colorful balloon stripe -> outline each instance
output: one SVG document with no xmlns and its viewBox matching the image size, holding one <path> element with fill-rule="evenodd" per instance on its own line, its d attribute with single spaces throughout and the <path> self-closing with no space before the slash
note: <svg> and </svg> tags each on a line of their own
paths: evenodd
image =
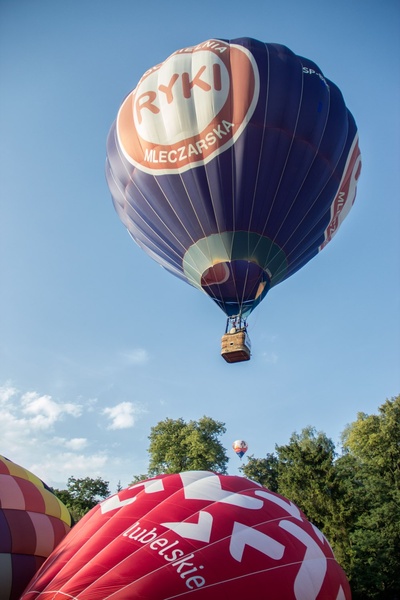
<svg viewBox="0 0 400 600">
<path fill-rule="evenodd" d="M 0 600 L 18 600 L 26 586 L 38 569 L 70 530 L 72 523 L 71 515 L 63 504 L 37 476 L 0 455 Z"/>
</svg>

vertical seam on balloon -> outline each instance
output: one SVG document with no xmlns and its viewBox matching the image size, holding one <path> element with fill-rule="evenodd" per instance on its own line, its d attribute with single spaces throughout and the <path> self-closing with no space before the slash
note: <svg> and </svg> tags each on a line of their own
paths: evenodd
<svg viewBox="0 0 400 600">
<path fill-rule="evenodd" d="M 170 245 L 166 244 L 164 239 L 147 223 L 134 206 L 124 199 L 123 206 L 115 205 L 117 214 L 122 213 L 121 220 L 125 226 L 129 234 L 138 246 L 153 260 L 172 273 L 176 276 L 187 282 L 188 281 L 182 269 L 182 261 L 181 257 Z M 171 254 L 167 254 L 166 250 L 155 245 L 154 241 L 145 232 L 141 227 L 139 223 L 135 222 L 125 209 L 127 204 L 129 207 L 154 235 L 156 239 L 159 239 L 177 258 L 175 259 Z M 128 220 L 135 231 L 139 233 L 142 239 L 136 239 L 126 224 Z M 110 169 L 110 176 L 114 181 L 118 189 L 122 184 L 115 178 L 114 173 Z M 163 262 L 160 262 L 153 257 L 154 255 Z M 122 196 L 123 191 L 119 190 Z"/>
<path fill-rule="evenodd" d="M 140 242 L 146 247 L 154 246 L 154 242 L 151 239 L 139 225 L 135 222 L 133 220 L 126 211 L 126 205 L 130 205 L 128 206 L 148 228 L 154 235 L 157 238 L 171 250 L 173 254 L 180 258 L 180 255 L 168 244 L 165 241 L 157 232 L 141 215 L 135 207 L 129 202 L 126 200 L 124 201 L 125 207 L 122 207 L 121 210 L 124 216 L 124 220 L 129 220 L 134 226 L 136 230 L 141 232 L 143 238 L 149 242 L 149 245 L 143 242 Z M 111 171 L 111 175 L 118 188 L 119 181 L 115 179 L 114 175 Z M 176 261 L 175 265 L 180 266 L 180 262 Z M 137 190 L 142 196 L 145 199 L 143 195 L 139 189 Z M 162 251 L 165 256 L 168 256 L 163 249 Z M 133 181 L 131 180 L 131 184 L 135 185 Z M 163 221 L 158 217 L 161 222 Z M 182 246 L 183 250 L 185 248 Z M 140 245 L 138 241 L 138 245 Z"/>
<path fill-rule="evenodd" d="M 232 220 L 232 234 L 230 242 L 230 250 L 229 255 L 230 259 L 230 271 L 232 279 L 234 283 L 234 288 L 236 295 L 236 300 L 239 307 L 239 315 L 241 315 L 245 288 L 248 274 L 248 267 L 246 273 L 245 284 L 242 291 L 242 297 L 240 300 L 239 295 L 238 287 L 236 284 L 236 278 L 232 263 L 233 246 L 235 237 L 236 229 L 235 198 L 236 199 L 235 177 L 236 171 L 236 146 L 234 143 L 231 147 L 231 180 L 232 196 L 231 200 Z M 234 115 L 234 95 L 231 90 L 230 97 L 230 114 Z M 230 68 L 229 72 L 232 73 L 231 54 L 229 53 Z M 230 121 L 233 121 L 232 117 Z"/>
<path fill-rule="evenodd" d="M 209 243 L 208 237 L 205 232 L 202 224 L 195 209 L 187 187 L 184 180 L 182 173 L 179 173 L 180 178 L 188 198 L 193 211 L 196 217 L 203 234 L 203 239 L 205 240 L 209 253 L 208 251 L 209 256 L 206 255 L 202 249 L 198 245 L 197 247 L 201 253 L 208 263 L 211 255 L 211 249 Z M 211 189 L 209 184 L 209 180 L 207 176 L 206 167 L 205 171 L 207 182 L 209 187 L 210 197 L 212 202 L 214 213 L 215 218 L 216 216 L 214 206 L 212 199 Z M 217 297 L 214 293 L 209 294 L 202 288 L 197 288 L 204 293 L 208 295 L 213 299 L 213 298 L 217 299 Z M 193 267 L 198 274 L 200 278 L 202 274 L 197 268 L 195 263 Z M 197 243 L 192 239 L 194 246 Z M 215 219 L 216 223 L 217 221 L 216 217 Z M 186 249 L 185 252 L 186 253 L 188 249 Z M 187 281 L 188 280 L 184 274 Z"/>
<path fill-rule="evenodd" d="M 167 203 L 184 231 L 186 232 L 187 236 L 191 239 L 192 243 L 195 243 L 192 237 L 179 216 L 174 207 L 171 203 L 164 191 L 157 176 L 152 176 Z M 179 242 L 180 246 L 185 250 L 185 248 L 179 239 L 170 229 L 165 223 L 148 201 L 146 197 L 142 195 L 148 205 L 157 217 L 167 230 L 177 242 Z M 137 185 L 135 183 L 135 187 L 140 191 Z"/>
<path fill-rule="evenodd" d="M 297 198 L 307 179 L 313 165 L 317 157 L 326 129 L 327 124 L 329 119 L 331 99 L 330 92 L 328 98 L 329 105 L 326 114 L 325 123 L 319 139 L 318 145 L 315 149 L 313 160 L 309 162 L 309 167 L 306 174 L 305 174 L 296 194 L 293 199 L 291 204 L 286 213 L 285 217 L 282 221 L 273 241 L 275 241 L 278 234 L 289 215 L 291 210 L 295 204 Z M 324 187 L 315 198 L 314 201 L 309 208 L 306 214 L 313 208 L 323 190 L 332 176 L 331 174 Z M 303 218 L 292 231 L 290 236 L 287 238 L 286 243 L 290 239 L 303 221 L 306 215 Z M 296 247 L 298 247 L 309 233 L 309 230 L 303 237 Z M 302 105 L 303 97 L 303 93 L 300 104 L 300 111 Z M 302 80 L 304 83 L 304 71 L 302 74 Z M 289 255 L 285 256 L 288 260 Z M 304 84 L 301 88 L 304 89 Z M 342 155 L 343 149 L 340 155 Z M 290 152 L 288 154 L 289 157 Z"/>
<path fill-rule="evenodd" d="M 234 226 L 230 242 L 230 249 L 226 245 L 224 236 L 220 234 L 222 233 L 217 217 L 217 213 L 215 209 L 215 205 L 212 194 L 212 189 L 207 170 L 208 162 L 204 167 L 208 184 L 215 217 L 215 220 L 220 238 L 228 256 L 228 257 L 232 258 L 232 251 L 234 240 Z M 232 187 L 232 221 L 234 221 L 234 176 L 233 172 L 234 162 L 234 149 L 235 143 L 227 151 L 231 151 L 231 175 L 232 179 L 231 183 Z M 219 296 L 217 300 L 217 294 L 211 293 L 210 297 L 214 296 L 214 298 L 222 308 L 223 312 L 227 313 L 227 305 L 225 301 L 219 284 L 217 282 L 217 286 L 219 291 Z M 219 176 L 218 181 L 221 181 L 220 160 L 220 153 L 214 158 L 216 168 L 217 168 Z M 233 102 L 233 95 L 231 92 L 230 97 L 230 114 L 233 115 L 233 110 L 232 106 Z M 229 74 L 231 78 L 232 69 L 230 64 Z M 237 292 L 236 293 L 237 300 L 239 305 L 239 298 Z M 231 55 L 229 50 L 229 64 L 231 59 Z M 230 267 L 230 272 L 233 277 L 233 271 Z"/>
<path fill-rule="evenodd" d="M 267 43 L 265 43 L 266 54 L 267 58 L 267 71 L 268 75 L 266 85 L 266 96 L 264 114 L 264 121 L 263 125 L 262 132 L 258 162 L 257 174 L 255 183 L 254 188 L 252 204 L 249 222 L 249 232 L 252 228 L 253 213 L 254 211 L 256 194 L 258 183 L 259 174 L 261 170 L 261 160 L 264 143 L 266 133 L 266 129 L 268 106 L 269 98 L 270 76 L 270 57 L 269 48 Z"/>
<path fill-rule="evenodd" d="M 264 43 L 265 48 L 266 52 L 267 64 L 267 72 L 268 74 L 266 84 L 266 94 L 264 114 L 264 119 L 260 144 L 260 151 L 258 161 L 257 173 L 256 178 L 254 185 L 252 203 L 249 221 L 249 233 L 251 229 L 251 223 L 252 223 L 257 191 L 259 175 L 261 171 L 261 163 L 262 151 L 264 143 L 266 132 L 266 128 L 268 107 L 270 87 L 270 55 L 268 43 Z M 248 257 L 250 254 L 250 237 L 248 234 Z M 252 294 L 259 282 L 257 282 L 250 291 L 250 295 Z M 257 242 L 253 249 L 253 254 L 257 247 L 259 242 Z M 264 265 L 259 265 L 262 267 L 266 267 L 266 262 Z M 246 281 L 247 283 L 247 276 Z"/>
<path fill-rule="evenodd" d="M 278 185 L 275 191 L 274 197 L 272 200 L 270 207 L 261 235 L 263 236 L 266 230 L 270 216 L 276 200 L 280 186 L 281 185 L 286 168 L 293 145 L 298 125 L 303 96 L 304 82 L 304 75 L 302 72 L 302 85 L 295 126 L 292 133 L 292 137 L 289 150 L 288 150 L 285 162 L 282 169 Z M 271 250 L 270 249 L 266 258 L 265 262 L 265 266 L 267 265 L 269 258 Z M 275 244 L 276 235 L 272 241 Z M 259 244 L 259 240 L 255 247 L 256 249 Z M 296 59 L 299 60 L 297 56 L 296 55 Z"/>
<path fill-rule="evenodd" d="M 316 197 L 301 221 L 299 222 L 289 238 L 290 239 L 306 217 L 310 210 L 314 207 L 322 193 L 333 177 L 336 169 L 344 153 L 349 137 L 349 129 L 341 151 L 329 178 L 327 180 L 324 186 Z M 303 264 L 301 258 L 308 254 L 313 247 L 315 241 L 316 241 L 315 235 L 308 245 L 301 254 L 296 262 L 299 265 Z M 293 248 L 292 253 L 301 245 L 306 236 L 310 234 L 310 229 L 307 234 L 302 238 L 297 245 Z M 316 222 L 313 227 L 314 230 L 317 224 L 322 222 L 325 217 L 325 212 Z M 299 266 L 290 270 L 290 274 L 295 272 L 301 267 Z M 346 108 L 347 116 L 347 126 L 349 123 L 348 110 Z M 337 190 L 339 190 L 342 179 L 337 185 Z M 349 156 L 353 148 L 352 144 L 349 149 Z M 357 136 L 357 131 L 355 132 L 354 140 Z M 321 233 L 319 232 L 316 237 L 320 237 Z M 345 171 L 345 164 L 343 170 L 342 176 Z M 290 254 L 288 256 L 289 259 Z"/>
<path fill-rule="evenodd" d="M 217 216 L 217 212 L 215 209 L 215 204 L 212 192 L 212 188 L 208 174 L 208 163 L 204 167 L 204 168 L 209 189 L 215 217 L 215 221 L 217 226 L 218 235 L 225 249 L 228 256 L 231 256 L 230 252 L 225 243 L 225 237 L 223 236 Z M 218 305 L 223 307 L 222 309 L 226 314 L 226 303 L 221 293 L 221 289 L 219 283 L 216 283 L 219 292 L 218 296 L 210 289 L 211 292 L 210 297 L 214 297 L 214 298 L 218 303 Z M 221 182 L 220 159 L 220 155 L 217 155 L 215 159 L 215 166 L 217 167 L 218 175 L 218 181 Z M 207 242 L 208 245 L 208 239 Z"/>
<path fill-rule="evenodd" d="M 127 170 L 125 166 L 124 167 L 129 178 L 129 181 L 139 193 L 143 199 L 143 200 L 160 222 L 170 234 L 173 239 L 180 245 L 184 253 L 186 249 L 185 248 L 179 239 L 170 229 L 165 223 L 152 206 L 142 192 L 137 184 L 132 178 L 131 172 Z M 179 257 L 179 262 L 175 263 L 182 268 L 180 255 L 176 252 L 171 244 L 166 242 L 156 231 L 154 227 L 146 221 L 143 218 L 132 204 L 125 197 L 125 201 L 131 208 L 141 219 L 152 232 L 161 240 L 162 240 L 164 245 L 170 249 L 175 255 Z M 153 176 L 154 179 L 169 206 L 184 230 L 185 230 L 189 238 L 194 242 L 193 238 L 189 234 L 178 215 L 166 196 L 156 176 Z M 115 146 L 120 157 L 122 157 L 117 138 Z M 144 237 L 151 241 L 148 235 L 144 235 Z M 121 159 L 122 165 L 126 163 Z M 114 182 L 116 180 L 113 175 Z M 111 172 L 113 176 L 112 170 Z"/>
<path fill-rule="evenodd" d="M 247 238 L 247 244 L 248 250 L 247 255 L 248 259 L 250 255 L 250 238 L 249 233 L 251 226 L 255 204 L 257 185 L 258 180 L 261 169 L 261 158 L 262 152 L 260 152 L 258 160 L 257 174 L 254 184 L 252 202 L 249 221 L 249 226 Z M 242 296 L 240 300 L 238 292 L 237 293 L 237 302 L 240 308 L 239 312 L 241 315 L 243 307 L 250 266 L 250 261 L 248 260 L 248 264 L 242 292 Z M 265 107 L 264 114 L 264 126 L 262 131 L 261 148 L 262 150 L 265 133 L 265 129 L 267 111 L 269 94 L 269 67 L 268 70 L 268 76 Z M 251 297 L 259 284 L 257 280 L 248 292 L 248 296 Z M 265 45 L 267 54 L 268 68 L 269 66 L 269 51 L 267 43 Z M 232 148 L 234 156 L 235 150 L 235 144 Z M 234 169 L 236 162 L 232 160 Z M 258 244 L 257 243 L 252 252 L 257 248 Z M 232 246 L 233 244 L 233 235 L 232 237 Z M 235 284 L 235 288 L 237 291 L 237 286 Z M 245 135 L 245 130 L 242 134 Z M 232 271 L 232 277 L 233 275 L 233 269 Z M 232 184 L 233 186 L 234 177 Z M 233 227 L 234 231 L 235 227 Z"/>
<path fill-rule="evenodd" d="M 210 184 L 210 180 L 208 172 L 208 167 L 209 163 L 204 165 L 204 170 L 207 182 L 216 225 L 218 234 L 229 256 L 229 252 L 224 243 L 224 236 L 221 235 L 221 229 L 219 224 L 217 212 L 215 208 L 215 204 L 212 191 L 212 187 Z M 226 305 L 221 293 L 219 284 L 217 282 L 217 286 L 219 291 L 219 297 L 213 291 L 209 286 L 210 294 L 207 291 L 207 293 L 211 298 L 218 302 L 219 307 L 220 306 L 219 301 L 222 300 L 221 305 L 225 308 L 222 308 L 223 312 L 226 312 Z M 221 180 L 220 171 L 219 154 L 214 158 L 214 163 L 219 175 L 218 182 Z M 208 239 L 206 236 L 206 242 L 208 247 Z M 210 253 L 211 256 L 211 250 Z"/>
<path fill-rule="evenodd" d="M 173 264 L 175 264 L 179 272 L 180 276 L 187 280 L 182 268 L 182 259 L 180 254 L 158 234 L 155 228 L 143 218 L 135 207 L 126 198 L 122 191 L 121 192 L 124 199 L 124 204 L 128 204 L 129 206 L 153 234 L 177 257 L 177 260 L 172 260 Z M 125 168 L 130 182 L 136 189 L 147 205 L 152 211 L 159 221 L 167 230 L 171 235 L 180 245 L 184 254 L 186 250 L 182 243 L 180 241 L 166 225 L 148 201 L 132 178 L 130 172 Z M 157 248 L 157 252 L 153 251 L 154 243 L 151 239 L 129 216 L 124 209 L 124 214 L 135 226 L 149 243 L 148 244 L 142 243 L 142 244 L 156 255 L 161 249 Z M 168 200 L 156 177 L 154 178 L 159 188 L 175 215 L 177 216 L 176 212 Z M 160 251 L 166 259 L 171 259 L 164 249 Z M 116 146 L 117 152 L 121 158 L 121 154 L 119 145 L 117 142 Z M 112 176 L 119 189 L 118 181 L 115 178 L 112 170 L 110 170 Z M 185 227 L 183 227 L 193 243 L 194 243 L 192 236 L 190 236 Z M 165 259 L 166 265 L 170 263 Z M 169 269 L 165 265 L 164 268 Z M 124 164 L 124 161 L 120 161 Z M 182 222 L 178 219 L 180 221 L 183 226 Z"/>
<path fill-rule="evenodd" d="M 195 209 L 188 190 L 184 181 L 183 177 L 181 173 L 179 173 L 182 182 L 182 186 L 183 186 L 185 190 L 194 213 L 196 216 L 199 225 L 203 233 L 203 239 L 205 239 L 207 247 L 209 252 L 209 256 L 211 256 L 211 250 L 209 246 L 209 242 L 203 227 Z M 197 288 L 212 299 L 217 299 L 217 297 L 210 289 L 211 293 L 210 294 L 206 292 L 202 287 Z M 202 273 L 198 269 L 196 264 L 194 262 L 192 267 L 198 274 L 200 280 Z M 208 263 L 209 262 L 209 258 L 198 245 L 197 247 L 201 253 Z M 183 270 L 183 274 L 186 280 L 186 281 L 190 282 L 189 281 Z M 193 245 L 196 245 L 196 242 L 193 241 Z M 211 196 L 211 189 L 210 191 L 210 198 Z M 186 249 L 185 252 L 186 253 L 188 249 Z"/>
<path fill-rule="evenodd" d="M 183 173 L 179 172 L 178 174 L 180 178 L 182 186 L 186 194 L 192 210 L 197 220 L 197 222 L 203 234 L 203 237 L 206 237 L 206 235 L 202 224 L 196 211 L 195 206 L 190 195 L 189 190 L 186 185 L 183 177 Z M 196 103 L 192 103 L 194 104 L 195 115 L 197 119 Z M 195 244 L 195 242 L 191 236 L 188 236 L 192 239 L 192 243 Z M 193 68 L 193 59 L 191 62 L 191 68 Z M 207 258 L 205 254 L 202 253 L 205 258 Z M 191 74 L 193 78 L 193 73 L 191 73 Z M 179 110 L 178 115 L 180 116 Z M 185 248 L 185 253 L 187 250 Z M 198 270 L 199 275 L 201 275 Z M 193 51 L 192 54 L 193 57 Z"/>
<path fill-rule="evenodd" d="M 116 128 L 114 122 L 114 146 L 120 158 L 120 164 L 122 164 L 128 179 L 127 185 L 115 177 L 114 172 L 110 165 L 110 174 L 120 192 L 123 199 L 123 205 L 121 208 L 125 217 L 129 219 L 134 224 L 136 229 L 140 230 L 143 235 L 143 237 L 151 242 L 149 236 L 141 229 L 138 226 L 129 216 L 126 211 L 126 204 L 130 207 L 146 225 L 150 231 L 151 231 L 167 246 L 173 250 L 173 253 L 179 257 L 179 254 L 170 247 L 149 223 L 147 223 L 137 210 L 126 198 L 124 192 L 129 184 L 132 183 L 146 203 L 146 199 L 141 191 L 132 179 L 131 172 L 126 166 L 125 159 L 121 152 L 116 133 Z M 120 189 L 122 185 L 124 191 Z M 175 263 L 179 266 L 179 262 Z M 161 222 L 163 221 L 158 217 Z"/>
<path fill-rule="evenodd" d="M 291 234 L 288 239 L 289 240 L 301 224 L 306 217 L 310 210 L 314 207 L 320 196 L 334 175 L 336 169 L 338 164 L 344 153 L 345 147 L 346 149 L 347 141 L 349 136 L 347 136 L 342 149 L 329 178 L 327 180 L 324 186 L 316 197 L 301 221 L 299 221 L 296 227 Z M 325 214 L 320 217 L 316 223 L 317 224 L 324 220 Z M 342 179 L 341 179 L 338 184 L 336 192 L 333 198 L 334 199 L 338 190 L 339 190 Z M 294 250 L 300 245 L 304 238 L 304 236 L 297 245 L 293 250 Z M 349 149 L 349 155 L 350 155 L 352 148 L 351 146 Z M 344 167 L 342 175 L 345 173 L 345 164 Z M 318 237 L 322 236 L 319 232 Z"/>
<path fill-rule="evenodd" d="M 173 206 L 165 194 L 156 176 L 154 178 L 170 207 L 173 212 L 188 236 L 191 240 L 193 245 L 196 243 L 186 228 L 176 212 Z M 194 211 L 194 206 L 189 194 L 188 190 L 184 184 L 183 177 L 182 173 L 178 173 L 188 198 L 191 207 L 200 227 L 204 234 L 204 229 L 202 228 L 201 223 L 195 210 Z M 216 215 L 214 204 L 212 198 L 211 189 L 208 178 L 207 176 L 207 180 L 209 187 L 210 195 L 214 209 L 214 213 L 215 217 Z M 220 231 L 219 225 L 216 217 L 215 218 L 217 225 L 219 233 Z M 203 257 L 207 258 L 205 254 L 203 253 Z M 201 276 L 201 274 L 198 270 L 199 275 Z M 207 247 L 208 245 L 208 239 L 207 241 Z M 185 252 L 187 250 L 184 248 Z M 193 63 L 190 64 L 193 66 Z"/>
<path fill-rule="evenodd" d="M 212 190 L 209 179 L 207 171 L 207 165 L 204 165 L 204 171 L 209 191 L 212 206 L 214 214 L 214 219 L 218 230 L 218 234 L 223 242 L 223 238 L 220 231 L 216 212 L 212 194 Z M 196 247 L 200 249 L 203 256 L 207 259 L 207 263 L 209 262 L 209 258 L 213 255 L 209 244 L 209 237 L 205 233 L 198 218 L 198 221 L 204 234 L 204 239 L 206 243 L 209 253 L 209 257 L 203 252 L 199 246 Z M 207 292 L 200 286 L 199 290 L 210 297 L 213 301 L 219 302 L 219 298 L 216 293 L 215 294 L 211 288 Z M 201 279 L 202 274 L 196 267 L 195 269 Z M 183 178 L 181 173 L 180 175 L 181 179 L 186 191 Z M 193 246 L 198 242 L 194 242 Z M 222 304 L 225 306 L 225 303 Z M 219 284 L 218 287 L 219 290 Z"/>
<path fill-rule="evenodd" d="M 204 170 L 209 190 L 210 197 L 213 210 L 214 214 L 215 222 L 217 226 L 217 231 L 220 238 L 226 250 L 227 250 L 224 241 L 224 236 L 222 236 L 215 208 L 215 203 L 213 198 L 212 189 L 210 182 L 209 176 L 207 171 L 208 163 L 204 165 Z M 219 291 L 219 296 L 215 293 L 213 291 L 211 287 L 207 287 L 209 291 L 205 292 L 202 287 L 202 291 L 208 295 L 212 299 L 218 303 L 218 306 L 223 306 L 222 310 L 226 313 L 226 304 L 222 296 L 219 284 L 217 282 L 217 286 Z M 205 239 L 211 257 L 212 253 L 209 244 L 208 236 L 206 236 Z M 218 172 L 220 171 L 219 166 L 219 156 L 217 156 L 215 160 L 215 164 L 218 168 Z M 199 272 L 200 277 L 203 274 Z M 220 305 L 221 299 L 222 301 Z"/>
</svg>

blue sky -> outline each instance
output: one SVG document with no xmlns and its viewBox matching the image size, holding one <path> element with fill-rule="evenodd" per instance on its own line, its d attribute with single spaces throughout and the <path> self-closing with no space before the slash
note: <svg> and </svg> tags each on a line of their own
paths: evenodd
<svg viewBox="0 0 400 600">
<path fill-rule="evenodd" d="M 384 400 L 400 393 L 400 149 L 399 145 L 400 83 L 400 6 L 396 0 L 269 1 L 204 0 L 197 5 L 181 1 L 144 3 L 133 0 L 94 1 L 0 0 L 0 187 L 1 210 L 0 253 L 0 453 L 33 471 L 51 485 L 63 487 L 69 477 L 103 477 L 114 492 L 118 482 L 126 486 L 135 474 L 147 472 L 149 428 L 166 418 L 198 419 L 204 415 L 226 423 L 227 433 L 221 438 L 230 455 L 229 472 L 237 475 L 240 462 L 230 447 L 237 438 L 247 439 L 250 453 L 260 458 L 309 424 L 326 433 L 339 446 L 340 432 L 362 412 L 375 413 Z M 106 137 L 121 102 L 147 69 L 165 59 L 175 50 L 215 37 L 231 39 L 244 36 L 282 44 L 312 60 L 340 87 L 359 128 L 363 166 L 355 205 L 331 244 L 295 275 L 272 290 L 248 320 L 253 353 L 251 362 L 229 366 L 220 356 L 220 339 L 225 327 L 225 315 L 204 295 L 165 272 L 131 241 L 114 211 L 104 175 Z"/>
</svg>

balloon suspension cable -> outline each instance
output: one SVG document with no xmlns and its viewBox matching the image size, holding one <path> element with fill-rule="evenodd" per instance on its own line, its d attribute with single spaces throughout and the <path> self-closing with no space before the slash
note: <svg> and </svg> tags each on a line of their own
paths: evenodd
<svg viewBox="0 0 400 600">
<path fill-rule="evenodd" d="M 227 317 L 226 329 L 225 333 L 234 333 L 240 331 L 247 331 L 247 323 L 246 319 L 243 318 L 241 314 L 237 315 Z"/>
</svg>

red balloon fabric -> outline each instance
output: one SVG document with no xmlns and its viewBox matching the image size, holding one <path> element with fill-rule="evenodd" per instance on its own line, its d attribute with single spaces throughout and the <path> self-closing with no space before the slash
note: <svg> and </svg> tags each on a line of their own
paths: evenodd
<svg viewBox="0 0 400 600">
<path fill-rule="evenodd" d="M 255 597 L 259 600 L 351 600 L 349 584 L 326 539 L 289 500 L 243 477 L 222 475 L 204 471 L 190 471 L 177 474 L 163 475 L 131 486 L 110 497 L 91 510 L 72 530 L 45 563 L 20 600 L 125 600 L 131 599 L 163 600 L 182 599 L 194 596 L 192 600 L 221 600 L 242 597 Z"/>
<path fill-rule="evenodd" d="M 57 545 L 69 531 L 71 526 L 71 517 L 66 507 L 41 480 L 29 471 L 0 455 L 0 600 L 18 600 L 25 587 Z"/>
</svg>

